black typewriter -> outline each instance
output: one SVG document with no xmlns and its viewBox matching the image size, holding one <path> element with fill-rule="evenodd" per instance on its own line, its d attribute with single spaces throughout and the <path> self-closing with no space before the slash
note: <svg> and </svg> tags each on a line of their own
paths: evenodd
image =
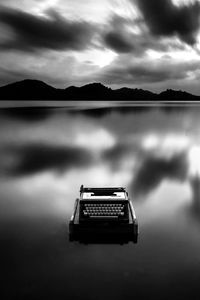
<svg viewBox="0 0 200 300">
<path fill-rule="evenodd" d="M 95 188 L 85 187 L 82 185 L 80 189 L 80 198 L 76 199 L 75 204 L 74 211 L 69 224 L 69 235 L 70 241 L 77 240 L 91 242 L 97 241 L 117 242 L 122 243 L 130 241 L 137 243 L 138 235 L 138 224 L 133 206 L 124 187 L 117 187 Z"/>
</svg>

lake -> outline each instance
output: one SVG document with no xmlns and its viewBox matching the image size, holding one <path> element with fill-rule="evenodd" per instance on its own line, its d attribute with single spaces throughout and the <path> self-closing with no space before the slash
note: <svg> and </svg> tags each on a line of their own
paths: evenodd
<svg viewBox="0 0 200 300">
<path fill-rule="evenodd" d="M 66 299 L 128 299 L 199 299 L 200 257 L 200 109 L 199 103 L 185 104 L 137 104 L 114 102 L 110 103 L 84 102 L 62 102 L 50 107 L 51 103 L 38 102 L 39 107 L 24 108 L 24 103 L 11 102 L 0 105 L 0 202 L 1 282 L 4 299 L 37 299 L 41 298 Z M 68 223 L 73 210 L 74 203 L 82 184 L 93 187 L 114 186 L 122 186 L 126 187 L 133 202 L 140 228 L 139 240 L 137 244 L 129 243 L 124 245 L 112 244 L 83 244 L 68 241 Z"/>
</svg>

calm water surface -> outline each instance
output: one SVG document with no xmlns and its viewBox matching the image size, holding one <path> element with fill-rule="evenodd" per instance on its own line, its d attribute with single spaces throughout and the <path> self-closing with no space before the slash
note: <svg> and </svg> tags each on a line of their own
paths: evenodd
<svg viewBox="0 0 200 300">
<path fill-rule="evenodd" d="M 97 108 L 94 104 L 74 105 L 65 103 L 66 107 L 58 108 L 0 109 L 0 212 L 1 280 L 5 299 L 37 299 L 41 297 L 58 299 L 199 299 L 200 255 L 200 108 L 197 104 L 187 107 L 135 107 L 128 105 L 112 109 L 110 104 L 103 108 Z M 87 245 L 68 242 L 68 222 L 81 184 L 88 186 L 126 186 L 132 199 L 140 225 L 139 241 L 137 245 L 130 243 L 126 245 L 91 244 Z"/>
</svg>

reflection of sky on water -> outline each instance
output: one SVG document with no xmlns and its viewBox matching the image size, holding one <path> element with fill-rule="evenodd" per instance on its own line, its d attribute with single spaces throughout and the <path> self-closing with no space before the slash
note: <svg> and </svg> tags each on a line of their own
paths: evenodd
<svg viewBox="0 0 200 300">
<path fill-rule="evenodd" d="M 145 299 L 149 297 L 153 299 L 195 299 L 195 294 L 198 289 L 198 278 L 200 274 L 199 241 L 198 205 L 200 192 L 198 177 L 194 180 L 191 173 L 191 149 L 199 145 L 199 108 L 192 107 L 187 109 L 166 111 L 155 108 L 137 113 L 132 111 L 126 114 L 111 111 L 98 117 L 82 113 L 71 114 L 65 109 L 54 109 L 48 116 L 37 118 L 28 121 L 24 118 L 2 113 L 0 121 L 0 196 L 1 242 L 5 257 L 5 278 L 13 287 L 12 291 L 5 285 L 7 295 L 36 298 L 40 294 L 44 296 L 74 296 L 78 299 L 120 299 L 125 298 L 132 299 L 133 295 L 137 295 L 137 299 Z M 140 225 L 140 236 L 138 245 L 129 244 L 124 246 L 116 245 L 82 245 L 69 243 L 67 239 L 67 224 L 81 184 L 92 186 L 126 186 L 133 199 Z M 198 157 L 195 165 L 199 166 Z"/>
</svg>

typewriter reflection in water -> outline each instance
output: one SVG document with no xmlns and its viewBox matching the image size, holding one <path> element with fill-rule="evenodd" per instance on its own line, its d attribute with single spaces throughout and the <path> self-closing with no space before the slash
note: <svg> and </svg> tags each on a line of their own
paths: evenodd
<svg viewBox="0 0 200 300">
<path fill-rule="evenodd" d="M 82 185 L 80 189 L 80 198 L 76 199 L 74 210 L 69 225 L 69 237 L 70 241 L 77 241 L 85 243 L 118 243 L 122 244 L 131 241 L 137 244 L 138 234 L 138 224 L 133 206 L 125 189 L 121 187 L 111 188 L 93 188 L 85 187 Z"/>
</svg>

